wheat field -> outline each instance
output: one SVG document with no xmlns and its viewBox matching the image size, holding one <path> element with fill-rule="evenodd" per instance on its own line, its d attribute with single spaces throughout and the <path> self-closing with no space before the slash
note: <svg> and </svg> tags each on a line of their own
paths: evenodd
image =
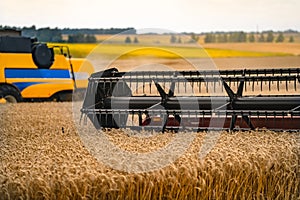
<svg viewBox="0 0 300 200">
<path fill-rule="evenodd" d="M 203 159 L 199 159 L 199 153 L 205 137 L 208 133 L 179 133 L 183 134 L 195 134 L 195 138 L 184 154 L 173 163 L 165 167 L 150 172 L 136 173 L 129 173 L 108 167 L 105 163 L 97 161 L 89 152 L 80 138 L 72 116 L 72 103 L 51 103 L 25 103 L 0 105 L 1 120 L 0 133 L 0 199 L 300 199 L 299 190 L 300 182 L 299 178 L 300 140 L 299 133 L 277 133 L 269 131 L 235 132 L 231 133 L 222 132 L 214 147 Z M 130 131 L 112 130 L 104 133 L 109 140 L 120 148 L 127 151 L 144 153 L 158 149 L 169 143 L 174 137 L 173 133 L 162 134 L 153 132 L 147 137 L 137 137 Z"/>
</svg>

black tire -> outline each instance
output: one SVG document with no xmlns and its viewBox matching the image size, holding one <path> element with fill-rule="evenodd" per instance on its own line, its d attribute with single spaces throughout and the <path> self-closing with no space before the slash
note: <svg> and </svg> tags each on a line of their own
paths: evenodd
<svg viewBox="0 0 300 200">
<path fill-rule="evenodd" d="M 85 97 L 84 99 L 83 108 L 106 109 L 111 109 L 110 107 L 104 108 L 101 102 L 106 98 L 111 96 L 120 97 L 128 97 L 132 96 L 131 90 L 128 85 L 124 82 L 119 82 L 110 84 L 100 83 L 94 86 L 90 81 L 87 89 Z M 122 128 L 126 125 L 128 118 L 128 114 L 121 114 L 115 113 L 117 114 L 99 114 L 87 115 L 92 122 L 96 129 L 107 128 Z M 113 72 L 118 72 L 117 68 L 112 68 L 107 70 L 95 73 L 91 75 L 92 78 L 107 77 L 114 77 Z"/>
<path fill-rule="evenodd" d="M 35 64 L 38 68 L 43 69 L 48 69 L 52 66 L 54 59 L 54 54 L 53 49 L 48 48 L 46 44 L 37 44 L 33 46 L 32 51 L 32 57 Z"/>
<path fill-rule="evenodd" d="M 64 102 L 68 101 L 66 102 L 72 101 L 73 94 L 70 90 L 70 92 L 66 91 L 64 92 L 60 92 L 53 95 L 51 99 L 53 101 L 60 102 Z"/>
<path fill-rule="evenodd" d="M 7 103 L 14 103 L 21 102 L 22 100 L 22 98 L 19 92 L 18 91 L 18 90 L 11 86 L 7 85 L 0 85 L 0 99 L 3 98 L 5 99 Z"/>
<path fill-rule="evenodd" d="M 106 98 L 106 94 L 108 96 L 123 97 L 127 97 L 132 96 L 131 90 L 127 84 L 128 83 L 120 82 L 116 82 L 118 83 L 113 83 L 112 85 L 100 83 L 98 85 L 97 92 L 95 96 L 95 102 L 100 102 L 102 97 Z M 99 124 L 101 128 L 118 128 L 123 127 L 126 125 L 128 118 L 128 114 L 104 114 L 100 115 L 97 115 L 98 121 Z M 97 109 L 101 109 L 101 107 L 97 107 L 101 104 L 98 104 L 94 107 Z M 110 109 L 112 108 L 108 108 L 106 109 Z"/>
</svg>

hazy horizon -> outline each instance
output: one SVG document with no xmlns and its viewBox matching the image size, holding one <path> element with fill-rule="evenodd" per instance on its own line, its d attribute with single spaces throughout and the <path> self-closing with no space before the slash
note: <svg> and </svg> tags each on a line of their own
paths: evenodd
<svg viewBox="0 0 300 200">
<path fill-rule="evenodd" d="M 43 0 L 45 1 L 31 0 L 24 1 L 18 0 L 0 1 L 0 24 L 4 25 L 22 27 L 29 27 L 34 25 L 38 28 L 48 27 L 55 28 L 123 28 L 132 27 L 136 29 L 149 28 L 153 28 L 164 29 L 176 32 L 196 32 L 196 33 L 216 31 L 243 31 L 247 32 L 272 30 L 275 31 L 284 31 L 290 29 L 300 31 L 299 15 L 300 1 L 294 0 L 266 0 L 262 1 L 234 0 L 213 0 L 209 1 L 195 0 L 167 0 L 161 1 L 157 0 L 147 1 L 130 0 L 124 1 L 119 1 L 113 0 L 109 1 L 97 0 L 84 1 L 80 0 Z"/>
</svg>

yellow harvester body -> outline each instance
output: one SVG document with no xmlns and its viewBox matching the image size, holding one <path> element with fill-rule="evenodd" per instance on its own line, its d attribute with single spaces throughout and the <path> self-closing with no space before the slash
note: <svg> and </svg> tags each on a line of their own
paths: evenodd
<svg viewBox="0 0 300 200">
<path fill-rule="evenodd" d="M 86 59 L 71 58 L 69 51 L 67 46 L 47 46 L 46 44 L 38 43 L 31 43 L 30 47 L 18 47 L 18 45 L 29 45 L 28 38 L 26 38 L 23 43 L 21 38 L 17 40 L 15 49 L 9 44 L 14 44 L 13 38 L 9 37 L 3 37 L 2 40 L 3 43 L 1 48 L 1 38 L 0 41 L 0 98 L 8 100 L 17 101 L 29 100 L 58 98 L 60 100 L 70 100 L 71 95 L 74 90 L 83 91 L 86 89 L 88 83 L 87 79 L 94 70 L 92 64 Z M 9 42 L 4 43 L 7 38 Z"/>
</svg>

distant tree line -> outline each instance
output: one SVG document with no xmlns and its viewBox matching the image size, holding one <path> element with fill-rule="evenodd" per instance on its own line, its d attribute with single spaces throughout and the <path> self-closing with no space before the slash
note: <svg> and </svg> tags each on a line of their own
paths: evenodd
<svg viewBox="0 0 300 200">
<path fill-rule="evenodd" d="M 174 44 L 175 43 L 183 43 L 183 42 L 180 35 L 178 36 L 177 36 L 173 34 L 171 34 L 170 43 Z M 189 43 L 197 43 L 199 39 L 199 35 L 198 35 L 194 33 L 190 33 L 189 36 L 190 34 L 190 39 L 186 42 Z"/>
<path fill-rule="evenodd" d="M 221 33 L 215 32 L 217 33 L 206 33 L 204 37 L 204 42 L 207 43 L 218 43 L 237 42 L 269 42 L 269 43 L 273 42 L 277 42 L 277 43 L 286 41 L 283 32 L 277 32 L 269 31 L 258 33 L 248 33 L 241 31 L 237 32 L 232 32 L 226 33 L 228 32 Z M 294 37 L 290 36 L 288 40 L 288 42 L 294 42 Z"/>
<path fill-rule="evenodd" d="M 67 42 L 82 43 L 80 42 L 89 43 L 96 42 L 96 37 L 93 35 L 106 34 L 136 34 L 136 30 L 133 28 L 118 28 L 102 29 L 104 28 L 96 29 L 77 29 L 65 28 L 61 29 L 57 28 L 49 28 L 49 27 L 37 29 L 34 25 L 30 27 L 21 27 L 23 28 L 18 27 L 2 26 L 0 24 L 0 29 L 8 29 L 19 30 L 22 32 L 22 36 L 29 37 L 36 37 L 39 41 L 44 42 Z M 69 36 L 67 40 L 68 41 L 64 40 L 63 39 L 62 35 L 67 35 Z"/>
<path fill-rule="evenodd" d="M 128 36 L 127 36 L 124 41 L 124 42 L 128 44 L 131 43 L 132 43 L 132 41 L 130 37 Z M 134 37 L 133 43 L 139 43 L 139 41 L 137 37 Z"/>
<path fill-rule="evenodd" d="M 204 43 L 236 43 L 251 42 L 249 43 L 258 42 L 268 42 L 270 43 L 275 42 L 277 43 L 286 41 L 290 42 L 290 43 L 295 41 L 293 35 L 291 35 L 287 38 L 286 38 L 284 33 L 288 34 L 293 33 L 299 33 L 294 31 L 292 32 L 281 32 L 265 31 L 260 33 L 256 33 L 252 32 L 248 33 L 242 31 L 238 31 L 236 32 L 214 32 L 197 34 L 193 33 L 185 33 L 185 35 L 189 35 L 190 36 L 190 40 L 185 40 L 184 43 L 194 43 L 199 41 L 201 35 L 204 39 Z M 171 34 L 170 39 L 170 43 L 173 44 L 178 43 L 182 43 L 182 41 L 180 35 Z"/>
<path fill-rule="evenodd" d="M 93 35 L 87 34 L 87 35 L 79 33 L 76 34 L 68 35 L 68 43 L 96 43 L 97 41 L 96 37 Z"/>
<path fill-rule="evenodd" d="M 95 35 L 103 35 L 120 34 L 131 35 L 136 34 L 136 29 L 132 28 L 118 28 L 102 29 L 104 28 L 96 29 L 85 29 L 87 28 L 81 29 L 76 28 L 78 29 L 63 28 L 65 29 L 61 29 L 61 33 L 64 34 L 70 35 L 73 34 L 78 34 Z"/>
<path fill-rule="evenodd" d="M 106 34 L 121 34 L 132 35 L 137 34 L 136 29 L 132 28 L 118 28 L 102 29 L 104 28 L 96 29 L 82 29 L 62 28 L 64 29 L 56 28 L 49 28 L 49 27 L 37 29 L 34 25 L 30 27 L 23 27 L 23 28 L 11 26 L 4 26 L 0 25 L 0 29 L 9 29 L 21 31 L 23 36 L 30 37 L 36 37 L 39 41 L 44 42 L 61 42 L 84 43 L 92 43 L 97 42 L 95 35 Z M 189 35 L 191 40 L 183 42 L 194 43 L 199 41 L 199 36 L 204 36 L 204 43 L 216 43 L 239 42 L 285 42 L 283 41 L 293 42 L 295 41 L 293 35 L 290 35 L 289 38 L 285 38 L 285 34 L 294 34 L 299 32 L 297 31 L 289 29 L 281 32 L 265 31 L 259 33 L 255 32 L 247 33 L 242 31 L 228 32 L 217 32 L 203 33 L 197 34 L 192 32 L 188 33 L 181 33 L 184 35 Z M 164 34 L 171 35 L 170 39 L 170 43 L 182 43 L 183 41 L 179 35 L 175 35 L 170 33 L 165 33 Z M 139 42 L 136 36 L 133 40 L 129 37 L 127 37 L 124 42 L 127 43 L 139 43 Z M 63 38 L 63 35 L 67 35 L 69 38 Z M 158 33 L 146 33 L 155 35 Z"/>
<path fill-rule="evenodd" d="M 176 37 L 176 36 L 172 34 L 170 39 L 170 43 L 174 44 L 175 43 L 182 43 L 181 37 L 180 36 Z"/>
</svg>

